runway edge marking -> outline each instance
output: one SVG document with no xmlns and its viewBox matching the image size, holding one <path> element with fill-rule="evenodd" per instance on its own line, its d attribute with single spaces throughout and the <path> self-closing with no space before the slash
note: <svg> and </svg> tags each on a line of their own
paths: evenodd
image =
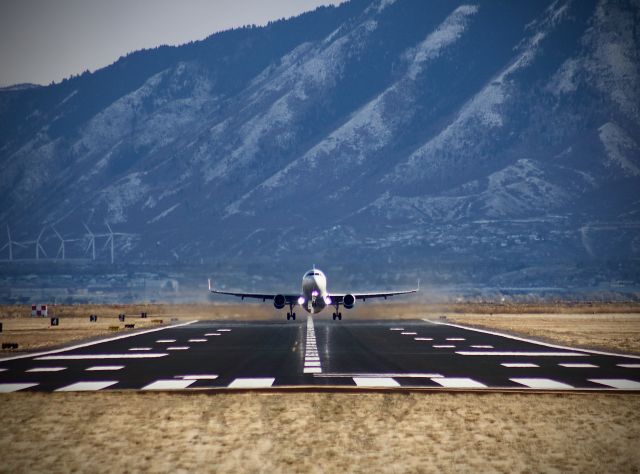
<svg viewBox="0 0 640 474">
<path fill-rule="evenodd" d="M 187 322 L 174 325 L 151 329 L 104 339 L 62 348 L 54 350 L 19 355 L 0 359 L 0 363 L 7 361 L 33 357 L 37 357 L 46 355 L 59 353 L 86 347 L 106 342 L 109 342 L 150 333 L 189 325 L 198 322 L 197 320 Z"/>
<path fill-rule="evenodd" d="M 462 325 L 435 321 L 424 318 L 422 320 L 432 324 L 441 325 L 445 325 L 471 331 L 473 331 L 525 342 L 552 348 L 567 350 L 584 352 L 592 354 L 639 359 L 640 359 L 640 356 L 616 353 L 578 348 L 553 344 L 543 342 L 535 340 L 511 335 L 494 331 L 485 330 Z"/>
</svg>

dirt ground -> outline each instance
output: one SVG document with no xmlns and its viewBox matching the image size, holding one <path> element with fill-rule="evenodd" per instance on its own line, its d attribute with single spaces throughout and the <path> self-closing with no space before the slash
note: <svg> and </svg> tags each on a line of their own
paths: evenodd
<svg viewBox="0 0 640 474">
<path fill-rule="evenodd" d="M 523 336 L 538 338 L 564 345 L 634 353 L 640 353 L 640 305 L 628 304 L 600 304 L 494 305 L 480 304 L 434 305 L 394 303 L 364 303 L 351 310 L 343 310 L 344 319 L 405 319 L 424 318 L 437 319 L 444 314 L 452 322 L 504 331 Z M 65 305 L 50 307 L 50 312 L 59 317 L 60 325 L 51 328 L 49 318 L 30 318 L 30 306 L 8 305 L 0 306 L 0 321 L 3 325 L 0 341 L 19 343 L 18 351 L 39 349 L 93 337 L 113 335 L 124 330 L 124 324 L 135 324 L 135 329 L 160 326 L 159 320 L 163 324 L 199 319 L 240 320 L 285 320 L 283 311 L 277 311 L 269 304 L 242 304 L 124 305 Z M 90 323 L 88 317 L 91 313 L 98 316 L 97 323 Z M 120 313 L 126 313 L 125 323 L 117 321 Z M 148 312 L 148 319 L 139 318 L 142 311 Z M 330 310 L 317 317 L 330 317 Z M 4 349 L 0 354 L 12 352 Z"/>
<path fill-rule="evenodd" d="M 523 472 L 638 473 L 640 467 L 640 396 L 607 394 L 558 394 L 380 393 L 285 393 L 194 394 L 113 392 L 52 394 L 24 393 L 4 394 L 0 406 L 0 472 L 169 472 L 367 472 L 410 473 L 435 472 Z"/>
</svg>

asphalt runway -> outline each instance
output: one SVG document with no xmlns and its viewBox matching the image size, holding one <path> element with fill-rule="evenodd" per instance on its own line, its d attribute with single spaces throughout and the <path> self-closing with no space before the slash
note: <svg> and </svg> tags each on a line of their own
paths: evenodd
<svg viewBox="0 0 640 474">
<path fill-rule="evenodd" d="M 323 387 L 455 390 L 547 390 L 640 391 L 640 356 L 621 355 L 558 346 L 497 333 L 458 326 L 444 322 L 423 320 L 367 321 L 337 321 L 317 316 L 290 322 L 198 321 L 132 333 L 49 351 L 0 358 L 0 392 L 29 391 L 266 389 L 273 388 L 318 386 Z"/>
</svg>

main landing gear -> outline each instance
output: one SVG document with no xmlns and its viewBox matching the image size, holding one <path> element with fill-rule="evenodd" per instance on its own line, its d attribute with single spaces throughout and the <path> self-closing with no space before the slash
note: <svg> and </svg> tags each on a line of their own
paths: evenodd
<svg viewBox="0 0 640 474">
<path fill-rule="evenodd" d="M 335 307 L 336 307 L 336 311 L 333 314 L 333 320 L 339 319 L 337 320 L 342 320 L 342 314 L 343 313 L 339 312 L 339 304 L 336 304 Z"/>
<path fill-rule="evenodd" d="M 290 310 L 287 314 L 287 320 L 293 319 L 294 320 L 296 319 L 296 315 L 293 311 L 293 304 L 290 304 Z"/>
</svg>

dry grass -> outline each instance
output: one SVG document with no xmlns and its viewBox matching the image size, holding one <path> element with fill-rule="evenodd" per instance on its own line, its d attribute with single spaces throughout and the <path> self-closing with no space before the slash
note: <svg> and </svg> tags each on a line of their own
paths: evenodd
<svg viewBox="0 0 640 474">
<path fill-rule="evenodd" d="M 624 395 L 442 394 L 257 393 L 219 394 L 126 393 L 58 394 L 20 393 L 3 395 L 0 407 L 0 450 L 3 454 L 0 472 L 130 472 L 134 471 L 165 472 L 172 470 L 218 472 L 600 472 L 632 473 L 640 471 L 640 396 Z"/>
</svg>

